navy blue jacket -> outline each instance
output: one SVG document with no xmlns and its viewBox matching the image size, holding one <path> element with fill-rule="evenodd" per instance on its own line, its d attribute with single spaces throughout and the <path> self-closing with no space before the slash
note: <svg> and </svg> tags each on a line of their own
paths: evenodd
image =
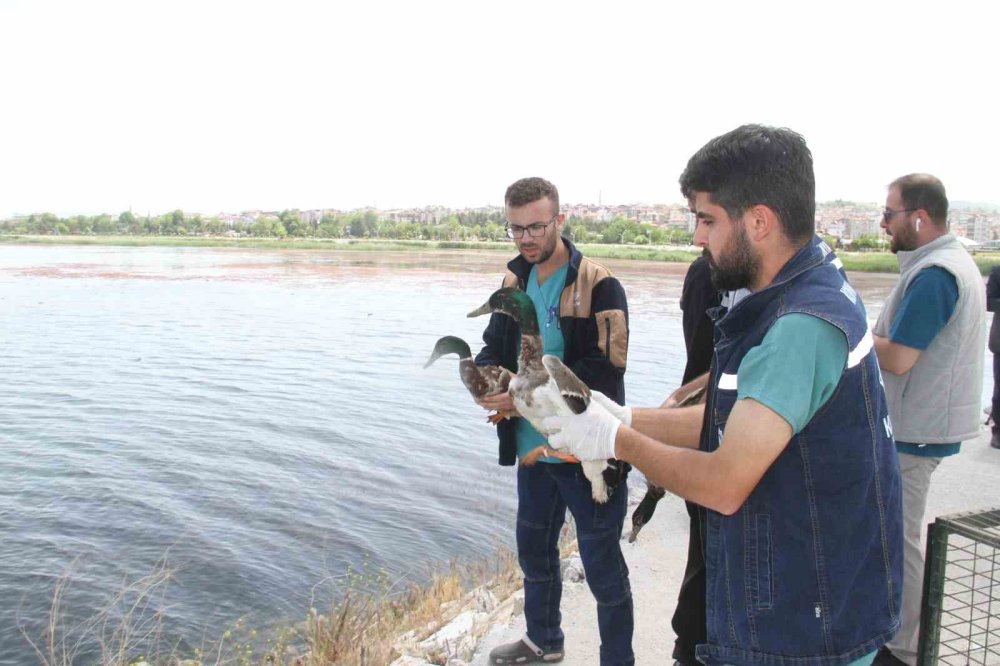
<svg viewBox="0 0 1000 666">
<path fill-rule="evenodd" d="M 605 267 L 583 256 L 569 240 L 563 237 L 562 241 L 570 252 L 565 285 L 560 298 L 560 323 L 565 345 L 563 362 L 589 387 L 599 391 L 623 405 L 625 398 L 623 377 L 626 367 L 629 329 L 626 296 L 620 283 Z M 494 312 L 483 335 L 485 345 L 475 359 L 476 365 L 501 365 L 516 373 L 521 330 L 511 317 Z M 512 465 L 516 463 L 515 422 L 509 419 L 500 422 L 497 427 L 499 439 L 499 465 Z M 525 289 L 532 265 L 519 255 L 507 264 L 509 271 L 503 281 L 503 286 Z"/>
<path fill-rule="evenodd" d="M 707 585 L 707 644 L 697 647 L 698 658 L 707 665 L 840 666 L 866 655 L 887 642 L 898 630 L 901 594 L 902 546 L 901 483 L 885 394 L 863 304 L 823 246 L 813 243 L 798 250 L 767 288 L 746 297 L 717 319 L 711 384 L 701 448 L 710 452 L 718 448 L 738 393 L 738 368 L 745 354 L 760 343 L 777 318 L 792 312 L 820 317 L 845 333 L 850 355 L 834 393 L 798 434 L 794 435 L 739 510 L 729 516 L 705 509 L 705 550 Z"/>
</svg>

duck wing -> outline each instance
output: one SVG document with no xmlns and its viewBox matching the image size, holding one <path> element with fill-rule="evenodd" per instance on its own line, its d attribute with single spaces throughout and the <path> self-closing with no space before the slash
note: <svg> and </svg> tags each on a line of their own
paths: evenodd
<svg viewBox="0 0 1000 666">
<path fill-rule="evenodd" d="M 562 397 L 573 412 L 577 414 L 584 412 L 590 401 L 591 394 L 589 388 L 555 355 L 545 355 L 542 359 L 542 363 L 549 375 L 556 384 Z"/>
<path fill-rule="evenodd" d="M 507 390 L 511 377 L 509 371 L 501 366 L 478 366 L 469 358 L 460 360 L 459 369 L 461 380 L 474 398 L 478 399 L 490 395 L 503 392 Z"/>
<path fill-rule="evenodd" d="M 488 366 L 479 366 L 480 374 L 487 382 L 489 386 L 488 395 L 506 392 L 508 390 L 511 379 L 511 374 L 505 367 L 493 365 Z"/>
</svg>

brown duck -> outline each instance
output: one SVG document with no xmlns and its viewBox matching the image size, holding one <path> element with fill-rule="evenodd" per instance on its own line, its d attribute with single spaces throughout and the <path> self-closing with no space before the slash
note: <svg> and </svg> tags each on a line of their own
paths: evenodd
<svg viewBox="0 0 1000 666">
<path fill-rule="evenodd" d="M 543 425 L 543 420 L 550 416 L 578 414 L 586 410 L 591 398 L 590 390 L 556 355 L 542 355 L 543 346 L 533 302 L 525 292 L 511 288 L 503 288 L 493 293 L 487 303 L 470 313 L 470 317 L 496 312 L 510 316 L 519 324 L 521 332 L 521 346 L 517 374 L 510 380 L 509 391 L 518 415 L 527 419 L 535 429 L 547 437 L 551 434 Z M 607 461 L 586 461 L 581 463 L 583 472 L 592 485 L 592 497 L 600 504 L 608 500 L 608 490 L 602 474 L 607 465 Z M 578 462 L 577 459 L 542 445 L 522 458 L 522 464 L 533 464 L 541 456 L 554 456 L 570 462 Z"/>
<path fill-rule="evenodd" d="M 469 345 L 461 338 L 454 336 L 444 336 L 438 340 L 429 358 L 424 367 L 428 367 L 441 357 L 450 354 L 456 354 L 459 358 L 459 374 L 462 382 L 474 399 L 478 399 L 507 391 L 511 378 L 510 372 L 504 367 L 495 365 L 485 366 L 477 366 L 474 362 Z M 490 421 L 496 423 L 507 415 L 503 413 L 498 413 L 490 416 Z"/>
</svg>

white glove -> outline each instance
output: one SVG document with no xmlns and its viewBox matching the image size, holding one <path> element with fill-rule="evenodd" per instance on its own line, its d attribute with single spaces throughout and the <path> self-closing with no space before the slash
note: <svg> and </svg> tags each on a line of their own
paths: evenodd
<svg viewBox="0 0 1000 666">
<path fill-rule="evenodd" d="M 618 429 L 622 422 L 598 402 L 592 399 L 587 409 L 583 413 L 570 416 L 552 416 L 544 419 L 543 425 L 550 434 L 548 439 L 549 445 L 573 455 L 581 461 L 604 460 L 615 457 L 615 441 Z"/>
<path fill-rule="evenodd" d="M 620 405 L 599 391 L 593 390 L 591 393 L 591 400 L 599 403 L 621 422 L 627 426 L 631 426 L 632 420 L 632 408 L 624 405 Z"/>
</svg>

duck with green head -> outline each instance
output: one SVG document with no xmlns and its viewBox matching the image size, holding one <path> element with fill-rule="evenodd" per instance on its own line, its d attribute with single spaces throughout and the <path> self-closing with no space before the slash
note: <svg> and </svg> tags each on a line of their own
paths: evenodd
<svg viewBox="0 0 1000 666">
<path fill-rule="evenodd" d="M 511 378 L 511 373 L 504 367 L 495 365 L 485 366 L 478 366 L 474 363 L 469 345 L 461 338 L 454 336 L 444 336 L 438 340 L 424 368 L 428 367 L 444 355 L 454 354 L 459 357 L 459 374 L 462 382 L 475 400 L 507 391 Z M 499 412 L 488 417 L 494 424 L 506 416 L 503 412 Z"/>
<path fill-rule="evenodd" d="M 542 355 L 543 346 L 534 305 L 530 297 L 522 290 L 506 287 L 495 291 L 485 304 L 468 314 L 469 318 L 496 312 L 505 314 L 513 318 L 520 328 L 521 334 L 517 374 L 510 379 L 508 390 L 518 415 L 527 419 L 536 430 L 546 437 L 551 433 L 543 426 L 543 420 L 548 416 L 579 414 L 586 410 L 591 398 L 590 389 L 555 355 Z M 606 461 L 587 461 L 581 463 L 584 475 L 591 482 L 593 499 L 601 504 L 608 500 L 608 490 L 602 474 L 607 465 Z M 574 458 L 544 445 L 535 449 L 521 459 L 522 464 L 533 464 L 542 456 L 553 456 L 569 462 L 579 462 Z"/>
</svg>

